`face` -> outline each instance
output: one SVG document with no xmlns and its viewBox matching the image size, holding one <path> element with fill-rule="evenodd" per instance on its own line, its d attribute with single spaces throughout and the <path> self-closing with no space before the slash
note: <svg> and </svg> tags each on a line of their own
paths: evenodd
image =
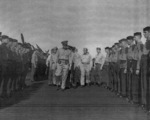
<svg viewBox="0 0 150 120">
<path fill-rule="evenodd" d="M 129 45 L 130 45 L 134 42 L 132 40 L 128 40 L 127 43 Z"/>
<path fill-rule="evenodd" d="M 109 53 L 109 49 L 105 49 L 105 52 L 108 53 Z"/>
<path fill-rule="evenodd" d="M 138 41 L 139 37 L 140 36 L 134 36 L 134 40 L 137 41 Z"/>
<path fill-rule="evenodd" d="M 112 52 L 112 47 L 109 51 L 110 55 Z"/>
<path fill-rule="evenodd" d="M 122 43 L 120 41 L 118 46 L 121 47 L 122 45 Z"/>
<path fill-rule="evenodd" d="M 115 45 L 115 49 L 118 49 L 120 47 L 117 45 Z"/>
<path fill-rule="evenodd" d="M 126 42 L 124 41 L 122 41 L 121 44 L 122 47 L 126 45 Z"/>
<path fill-rule="evenodd" d="M 96 49 L 97 53 L 100 53 L 102 51 L 100 49 Z"/>
<path fill-rule="evenodd" d="M 54 48 L 53 53 L 56 53 L 57 51 L 57 49 L 55 49 Z"/>
<path fill-rule="evenodd" d="M 112 51 L 115 51 L 115 47 L 114 48 L 113 46 Z"/>
<path fill-rule="evenodd" d="M 143 32 L 145 38 L 148 39 L 146 38 L 150 37 L 150 32 L 146 31 Z"/>
</svg>

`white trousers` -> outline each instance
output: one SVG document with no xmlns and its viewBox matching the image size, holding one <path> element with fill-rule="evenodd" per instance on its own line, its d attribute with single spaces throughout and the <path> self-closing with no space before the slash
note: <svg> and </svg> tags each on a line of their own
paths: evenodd
<svg viewBox="0 0 150 120">
<path fill-rule="evenodd" d="M 64 63 L 60 63 L 62 64 L 57 64 L 56 74 L 55 72 L 56 77 L 60 77 L 60 75 L 62 80 L 61 81 L 61 89 L 65 89 L 66 85 L 67 76 L 68 76 L 69 67 L 68 63 L 67 65 Z"/>
<path fill-rule="evenodd" d="M 87 84 L 90 83 L 90 64 L 82 64 L 81 67 L 81 76 L 80 83 L 81 85 L 85 85 L 86 82 Z M 86 80 L 85 78 L 86 76 Z"/>
</svg>

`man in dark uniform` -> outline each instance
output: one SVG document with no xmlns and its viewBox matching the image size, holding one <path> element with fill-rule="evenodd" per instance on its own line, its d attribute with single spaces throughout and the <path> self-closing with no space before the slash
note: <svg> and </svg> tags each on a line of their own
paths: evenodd
<svg viewBox="0 0 150 120">
<path fill-rule="evenodd" d="M 142 106 L 144 109 L 148 109 L 149 111 L 149 100 L 150 102 L 148 94 L 149 84 L 148 74 L 147 67 L 149 63 L 148 60 L 148 54 L 150 50 L 149 47 L 150 49 L 150 41 L 149 43 L 150 39 L 150 26 L 146 27 L 143 29 L 143 31 L 144 37 L 146 38 L 146 42 L 143 48 L 143 53 L 141 59 L 141 95 L 142 99 L 141 100 Z"/>
<path fill-rule="evenodd" d="M 113 88 L 113 74 L 112 61 L 112 53 L 113 55 L 112 47 L 110 47 L 109 50 L 109 56 L 108 60 L 109 64 L 109 72 L 108 70 L 109 76 L 109 90 L 112 90 Z"/>
<path fill-rule="evenodd" d="M 132 99 L 132 80 L 133 66 L 133 61 L 134 63 L 133 59 L 134 55 L 133 54 L 134 41 L 133 36 L 128 36 L 127 39 L 128 44 L 127 53 L 127 101 L 131 101 Z"/>
<path fill-rule="evenodd" d="M 140 32 L 136 32 L 135 34 L 134 32 L 134 39 L 136 44 L 134 45 L 132 49 L 133 49 L 133 55 L 132 70 L 132 93 L 133 103 L 138 104 L 140 104 L 140 79 L 139 75 L 140 69 L 140 65 L 142 53 L 143 45 L 141 41 L 141 38 L 142 36 Z"/>
<path fill-rule="evenodd" d="M 119 75 L 119 71 L 118 58 L 119 46 L 118 45 L 120 44 L 116 43 L 113 45 L 112 51 L 113 50 L 112 58 L 112 62 L 113 74 L 113 88 L 114 92 L 118 93 L 118 87 Z"/>
<path fill-rule="evenodd" d="M 14 88 L 13 87 L 13 83 L 15 82 L 16 76 L 16 71 L 17 73 L 16 68 L 16 61 L 15 63 L 16 59 L 16 54 L 14 48 L 14 46 L 15 48 L 17 43 L 13 40 L 15 39 L 9 38 L 9 41 L 6 46 L 7 46 L 7 47 L 11 52 L 10 56 L 11 60 L 10 58 L 11 67 L 10 80 L 9 84 L 10 82 L 8 89 L 9 87 L 8 92 L 9 90 L 9 94 L 10 96 L 12 92 L 13 93 Z"/>
<path fill-rule="evenodd" d="M 109 88 L 109 49 L 111 48 L 107 47 L 105 49 L 106 55 L 105 60 L 102 71 L 102 80 L 104 81 L 105 79 L 105 82 L 104 83 L 106 88 Z"/>
<path fill-rule="evenodd" d="M 11 61 L 10 63 L 11 58 L 10 57 L 12 53 L 11 52 L 7 47 L 7 45 L 9 41 L 9 37 L 5 35 L 2 36 L 2 41 L 1 50 L 0 50 L 2 54 L 1 56 L 2 60 L 2 78 L 3 82 L 2 89 L 2 95 L 0 95 L 4 98 L 8 98 L 9 97 L 8 95 L 8 91 L 7 87 L 8 89 L 8 84 L 11 74 Z"/>
<path fill-rule="evenodd" d="M 120 97 L 126 97 L 126 79 L 127 65 L 127 56 L 126 52 L 127 48 L 127 43 L 126 39 L 121 39 L 120 44 L 121 42 L 121 48 L 118 55 L 119 62 L 120 68 L 120 73 L 119 71 L 120 75 Z"/>
<path fill-rule="evenodd" d="M 22 47 L 23 50 L 22 55 L 22 62 L 23 60 L 22 65 L 22 70 L 20 84 L 20 89 L 22 90 L 26 87 L 28 86 L 25 84 L 26 77 L 29 70 L 31 58 L 30 60 L 31 57 L 30 54 L 31 56 L 30 52 L 30 48 L 25 48 L 28 47 L 24 44 L 22 45 L 23 49 Z"/>
</svg>

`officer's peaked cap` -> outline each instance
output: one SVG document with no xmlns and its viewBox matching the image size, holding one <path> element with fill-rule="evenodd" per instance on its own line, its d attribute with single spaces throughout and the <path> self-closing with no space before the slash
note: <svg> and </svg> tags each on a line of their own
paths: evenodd
<svg viewBox="0 0 150 120">
<path fill-rule="evenodd" d="M 69 41 L 65 40 L 60 43 L 64 44 L 68 44 L 68 42 Z"/>
</svg>

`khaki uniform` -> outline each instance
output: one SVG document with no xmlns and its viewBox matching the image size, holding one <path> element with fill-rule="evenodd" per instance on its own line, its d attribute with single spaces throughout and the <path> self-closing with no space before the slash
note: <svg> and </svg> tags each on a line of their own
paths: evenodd
<svg viewBox="0 0 150 120">
<path fill-rule="evenodd" d="M 58 86 L 60 83 L 61 82 L 61 89 L 65 89 L 66 86 L 66 82 L 67 78 L 70 65 L 72 65 L 72 52 L 68 49 L 64 49 L 62 48 L 58 50 L 57 55 L 57 66 L 56 73 L 55 74 L 57 78 L 56 77 L 57 83 Z M 62 79 L 60 82 L 60 76 Z"/>
<path fill-rule="evenodd" d="M 88 85 L 91 81 L 90 80 L 90 74 L 91 66 L 92 58 L 90 54 L 88 53 L 86 54 L 84 56 L 84 53 L 81 57 L 81 76 L 80 83 L 83 87 L 84 86 L 86 82 Z M 85 79 L 86 76 L 86 81 Z"/>
</svg>

